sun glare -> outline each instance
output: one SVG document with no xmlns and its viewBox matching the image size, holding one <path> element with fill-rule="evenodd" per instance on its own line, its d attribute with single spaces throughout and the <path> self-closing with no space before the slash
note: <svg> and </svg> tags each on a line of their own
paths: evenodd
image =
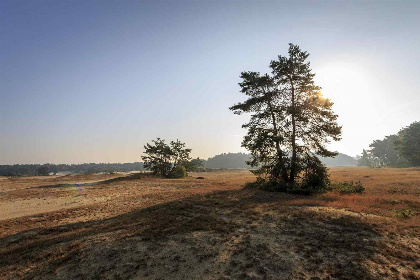
<svg viewBox="0 0 420 280">
<path fill-rule="evenodd" d="M 324 93 L 326 92 L 320 91 L 319 96 L 320 98 L 325 99 L 329 99 L 329 97 Z"/>
<path fill-rule="evenodd" d="M 322 87 L 321 93 L 323 97 L 334 100 L 344 98 L 347 94 L 353 97 L 357 94 L 359 98 L 365 95 L 360 89 L 367 90 L 369 83 L 367 79 L 368 75 L 362 66 L 354 63 L 341 61 L 342 62 L 330 63 L 324 65 L 317 70 L 316 81 L 318 85 Z"/>
</svg>

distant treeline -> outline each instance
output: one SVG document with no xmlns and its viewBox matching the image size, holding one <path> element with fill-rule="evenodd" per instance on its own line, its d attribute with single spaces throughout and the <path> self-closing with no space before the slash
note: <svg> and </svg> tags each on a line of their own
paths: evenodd
<svg viewBox="0 0 420 280">
<path fill-rule="evenodd" d="M 208 160 L 204 162 L 204 167 L 207 168 L 216 168 L 237 169 L 247 169 L 252 168 L 246 164 L 246 161 L 250 160 L 250 156 L 249 154 L 241 153 L 223 153 L 218 155 L 217 155 L 208 159 Z"/>
<path fill-rule="evenodd" d="M 250 169 L 251 167 L 245 163 L 250 159 L 250 155 L 245 153 L 222 153 L 224 154 L 217 155 L 213 157 L 208 159 L 204 164 L 205 168 L 216 168 L 239 169 Z M 339 153 L 336 157 L 330 158 L 325 158 L 321 157 L 320 160 L 327 166 L 357 166 L 357 160 L 347 155 Z"/>
<path fill-rule="evenodd" d="M 358 162 L 357 161 L 356 159 L 352 157 L 345 154 L 339 153 L 338 155 L 332 158 L 320 157 L 321 162 L 327 166 L 356 166 Z"/>
<path fill-rule="evenodd" d="M 420 122 L 414 122 L 409 126 L 402 129 L 396 134 L 387 136 L 381 140 L 376 140 L 371 143 L 369 150 L 364 150 L 358 161 L 350 156 L 341 153 L 333 158 L 319 158 L 326 166 L 350 166 L 354 165 L 375 167 L 382 166 L 399 167 L 420 166 Z M 0 165 L 0 176 L 28 176 L 45 175 L 62 173 L 85 174 L 139 171 L 145 170 L 142 162 L 135 162 L 133 163 L 96 163 L 74 164 L 30 164 Z M 250 169 L 246 162 L 250 160 L 250 155 L 245 153 L 223 153 L 204 160 L 198 159 L 194 161 L 203 161 L 196 166 L 204 166 L 204 168 L 213 169 L 221 168 L 230 169 Z M 202 170 L 202 167 L 197 168 Z"/>
<path fill-rule="evenodd" d="M 382 166 L 397 167 L 403 167 L 420 166 L 420 122 L 414 122 L 409 126 L 402 129 L 397 134 L 390 135 L 381 140 L 375 140 L 369 145 L 370 149 L 366 150 L 363 150 L 361 157 L 359 158 L 358 165 L 363 166 L 378 167 Z"/>
<path fill-rule="evenodd" d="M 73 164 L 26 164 L 4 165 L 0 165 L 0 176 L 28 176 L 45 175 L 61 173 L 91 174 L 98 173 L 128 172 L 133 171 L 141 171 L 145 170 L 142 162 L 135 162 L 133 163 L 95 163 Z"/>
<path fill-rule="evenodd" d="M 116 172 L 144 171 L 145 169 L 142 162 L 135 162 L 133 163 L 96 163 L 74 164 L 27 164 L 5 165 L 0 165 L 0 176 L 30 176 L 68 173 L 77 174 L 111 173 Z M 215 156 L 203 161 L 204 168 L 213 169 L 249 169 L 252 168 L 245 163 L 250 159 L 250 155 L 245 153 L 224 153 Z M 353 158 L 344 154 L 340 154 L 334 158 L 321 158 L 321 161 L 328 166 L 343 166 L 356 165 L 357 161 Z"/>
</svg>

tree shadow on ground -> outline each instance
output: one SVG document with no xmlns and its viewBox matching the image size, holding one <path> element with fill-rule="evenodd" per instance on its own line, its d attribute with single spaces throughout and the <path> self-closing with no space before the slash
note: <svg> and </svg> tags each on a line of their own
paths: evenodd
<svg viewBox="0 0 420 280">
<path fill-rule="evenodd" d="M 70 188 L 75 186 L 84 187 L 103 185 L 119 182 L 136 180 L 140 179 L 145 178 L 157 177 L 154 174 L 150 173 L 133 173 L 135 174 L 126 175 L 114 178 L 95 182 L 77 184 L 79 183 L 68 183 L 62 184 L 46 185 L 31 187 L 32 188 L 36 189 L 63 188 Z"/>
<path fill-rule="evenodd" d="M 326 212 L 309 210 L 305 207 L 286 206 L 285 202 L 302 197 L 297 195 L 282 194 L 243 189 L 195 196 L 135 211 L 107 219 L 76 223 L 60 226 L 34 229 L 0 238 L 0 277 L 9 274 L 11 278 L 26 278 L 51 279 L 58 278 L 58 270 L 65 279 L 103 278 L 188 279 L 216 278 L 223 277 L 227 279 L 303 279 L 311 277 L 342 279 L 369 279 L 374 278 L 363 264 L 364 260 L 371 259 L 382 240 L 371 226 L 355 216 L 343 215 L 332 215 Z"/>
</svg>

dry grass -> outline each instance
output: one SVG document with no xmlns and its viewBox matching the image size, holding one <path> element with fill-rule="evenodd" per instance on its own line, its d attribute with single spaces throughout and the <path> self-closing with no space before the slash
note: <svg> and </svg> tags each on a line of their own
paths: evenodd
<svg viewBox="0 0 420 280">
<path fill-rule="evenodd" d="M 359 167 L 335 167 L 329 169 L 330 177 L 332 183 L 351 181 L 361 181 L 366 191 L 362 194 L 355 194 L 345 195 L 334 193 L 330 193 L 317 197 L 319 200 L 312 197 L 304 200 L 306 202 L 311 201 L 324 206 L 344 207 L 356 211 L 365 211 L 380 215 L 392 217 L 394 209 L 411 208 L 417 213 L 415 216 L 419 215 L 420 181 L 420 168 L 414 168 L 399 169 L 395 168 L 376 168 L 378 169 Z"/>
<path fill-rule="evenodd" d="M 420 265 L 418 255 L 420 249 L 419 230 L 419 211 L 420 169 L 375 169 L 346 167 L 330 169 L 332 181 L 361 180 L 366 190 L 365 194 L 342 195 L 336 192 L 310 197 L 245 189 L 240 188 L 254 178 L 248 171 L 223 171 L 195 174 L 186 180 L 167 180 L 147 176 L 118 178 L 114 175 L 69 176 L 52 178 L 21 178 L 15 181 L 0 178 L 2 211 L 8 203 L 26 204 L 35 209 L 20 216 L 0 221 L 0 278 L 21 279 L 328 279 L 418 279 Z M 410 217 L 403 219 L 396 215 L 398 209 L 411 209 Z M 59 204 L 67 199 L 77 201 L 71 205 Z M 82 187 L 82 192 L 72 186 L 76 180 Z M 38 212 L 48 206 L 52 205 L 47 212 Z M 205 180 L 195 180 L 200 175 Z M 12 213 L 10 209 L 3 213 Z"/>
<path fill-rule="evenodd" d="M 195 179 L 197 174 L 192 174 L 186 179 L 163 179 L 150 176 L 124 175 L 76 175 L 56 177 L 24 177 L 12 182 L 5 177 L 0 177 L 0 184 L 2 191 L 0 195 L 0 210 L 2 214 L 0 218 L 0 237 L 32 228 L 43 227 L 108 218 L 142 208 L 169 201 L 175 200 L 193 195 L 203 194 L 215 191 L 237 189 L 248 181 L 253 180 L 253 175 L 246 171 L 231 172 L 227 171 L 220 171 L 201 174 L 206 179 L 202 180 Z"/>
</svg>

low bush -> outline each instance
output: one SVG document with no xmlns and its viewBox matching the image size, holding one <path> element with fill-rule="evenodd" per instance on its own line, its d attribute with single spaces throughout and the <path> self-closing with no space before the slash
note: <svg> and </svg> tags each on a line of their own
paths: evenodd
<svg viewBox="0 0 420 280">
<path fill-rule="evenodd" d="M 358 181 L 354 183 L 353 181 L 348 181 L 350 182 L 341 182 L 333 184 L 332 183 L 329 187 L 329 190 L 334 191 L 336 191 L 342 193 L 342 194 L 363 193 L 365 189 L 362 185 L 361 181 Z"/>
<path fill-rule="evenodd" d="M 396 209 L 398 210 L 394 210 L 395 214 L 396 217 L 401 219 L 405 219 L 410 218 L 412 213 L 411 209 Z"/>
<path fill-rule="evenodd" d="M 316 185 L 317 186 L 312 187 L 306 184 L 300 182 L 295 184 L 294 185 L 282 182 L 283 183 L 265 180 L 258 180 L 256 181 L 247 183 L 244 188 L 256 188 L 261 189 L 265 191 L 272 192 L 285 192 L 289 193 L 305 195 L 309 195 L 323 192 L 325 190 L 320 188 Z"/>
<path fill-rule="evenodd" d="M 296 184 L 292 186 L 287 186 L 286 192 L 296 194 L 305 195 L 309 195 L 322 193 L 326 191 L 326 190 L 323 186 L 317 185 L 310 185 L 302 183 L 298 184 Z"/>
<path fill-rule="evenodd" d="M 168 177 L 171 178 L 183 178 L 187 176 L 187 171 L 185 167 L 180 165 L 178 165 L 173 168 Z"/>
<path fill-rule="evenodd" d="M 259 188 L 263 188 L 264 182 L 262 180 L 259 180 L 255 181 L 246 183 L 244 187 L 247 188 L 252 188 L 250 189 Z"/>
<path fill-rule="evenodd" d="M 325 192 L 330 184 L 329 175 L 326 166 L 316 157 L 311 156 L 306 159 L 301 180 L 296 184 L 293 187 L 290 191 L 295 193 L 308 194 Z"/>
<path fill-rule="evenodd" d="M 297 194 L 308 195 L 322 193 L 328 190 L 330 184 L 329 175 L 326 167 L 316 156 L 307 155 L 306 157 L 301 159 L 302 161 L 298 167 L 298 171 L 292 184 L 289 179 L 283 179 L 290 176 L 289 172 L 282 162 L 272 166 L 265 166 L 255 170 L 250 171 L 258 177 L 257 181 L 252 183 L 248 183 L 246 187 L 257 187 L 267 191 L 280 192 L 285 192 Z"/>
</svg>

